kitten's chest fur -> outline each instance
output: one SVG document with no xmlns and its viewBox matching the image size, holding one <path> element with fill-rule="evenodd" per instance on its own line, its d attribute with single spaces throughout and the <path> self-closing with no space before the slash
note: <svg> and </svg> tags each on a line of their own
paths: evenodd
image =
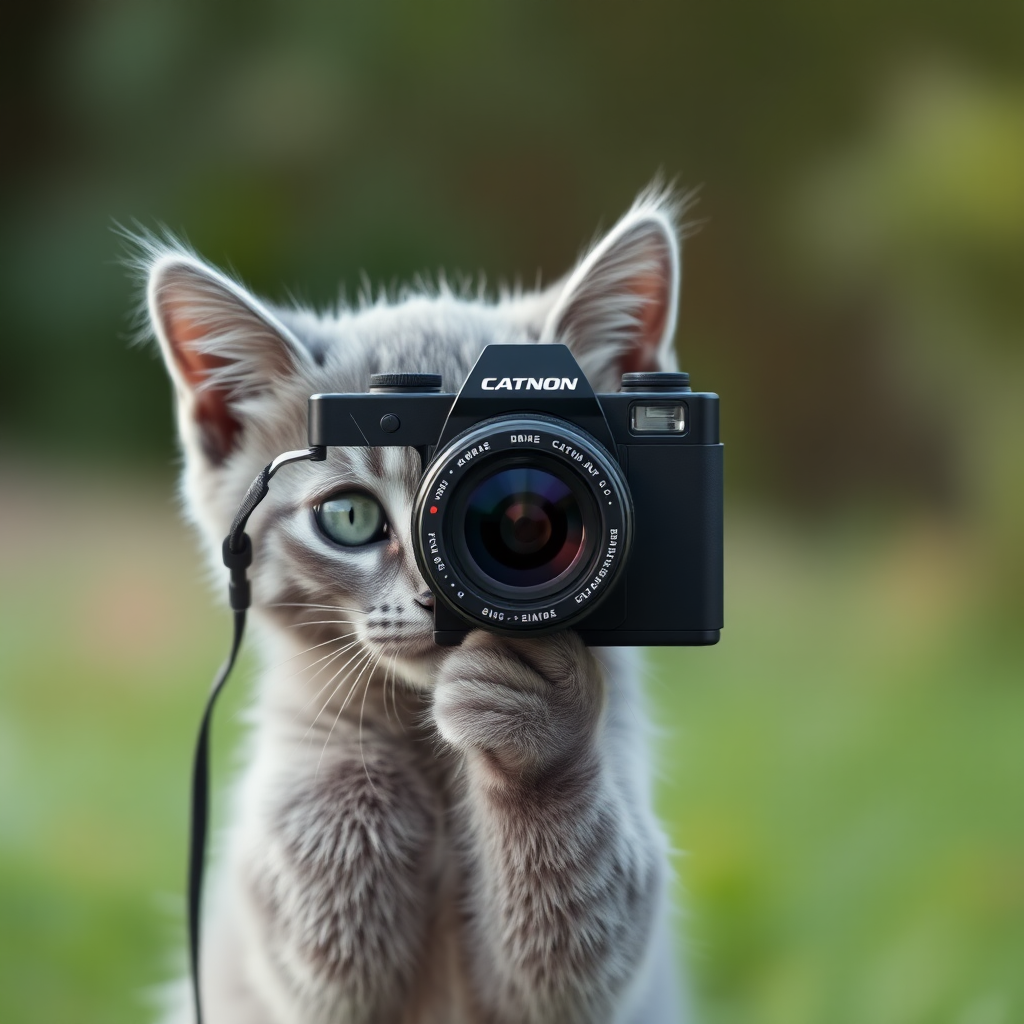
<svg viewBox="0 0 1024 1024">
<path fill-rule="evenodd" d="M 414 937 L 416 966 L 394 1020 L 403 1024 L 453 1024 L 481 1019 L 474 1005 L 465 949 L 473 940 L 466 908 L 471 896 L 468 824 L 464 802 L 465 760 L 444 745 L 430 721 L 431 694 L 392 686 L 377 676 L 363 682 L 344 707 L 344 691 L 325 705 L 308 704 L 303 714 L 295 715 L 296 695 L 288 691 L 293 680 L 273 679 L 261 716 L 269 727 L 257 729 L 248 780 L 244 784 L 251 794 L 262 789 L 262 796 L 247 802 L 253 821 L 239 833 L 251 846 L 240 853 L 246 861 L 262 858 L 269 834 L 272 846 L 283 834 L 280 811 L 268 811 L 266 796 L 268 772 L 275 772 L 278 809 L 302 802 L 315 809 L 304 823 L 309 843 L 317 843 L 316 833 L 330 834 L 358 822 L 360 810 L 347 803 L 345 791 L 361 789 L 372 812 L 389 817 L 399 833 L 406 828 L 406 819 L 421 810 L 429 835 L 417 852 L 416 882 L 424 924 Z M 348 898 L 360 866 L 347 863 L 352 851 L 339 848 L 307 861 L 306 889 L 326 903 L 333 897 Z M 351 939 L 344 921 L 337 921 L 337 930 L 326 937 L 320 956 L 328 965 L 344 957 L 344 947 Z M 268 934 L 273 934 L 276 911 L 271 900 L 256 898 L 257 911 Z M 373 857 L 393 841 L 384 830 L 367 841 L 366 856 Z M 296 768 L 282 787 L 280 765 L 290 759 Z M 258 866 L 248 877 L 265 873 L 265 865 Z M 412 937 L 394 934 L 385 939 L 398 941 Z M 379 806 L 394 797 L 392 809 Z"/>
<path fill-rule="evenodd" d="M 450 752 L 440 749 L 435 731 L 421 724 L 429 702 L 420 694 L 406 694 L 398 702 L 398 713 L 392 712 L 404 732 L 404 737 L 433 793 L 439 810 L 429 872 L 424 880 L 428 907 L 428 923 L 422 939 L 418 970 L 411 985 L 408 998 L 400 1019 L 403 1024 L 460 1024 L 479 1018 L 478 1008 L 472 1006 L 472 988 L 466 976 L 465 944 L 471 940 L 466 907 L 469 898 L 465 832 L 467 825 L 462 804 L 462 780 L 459 760 Z"/>
</svg>

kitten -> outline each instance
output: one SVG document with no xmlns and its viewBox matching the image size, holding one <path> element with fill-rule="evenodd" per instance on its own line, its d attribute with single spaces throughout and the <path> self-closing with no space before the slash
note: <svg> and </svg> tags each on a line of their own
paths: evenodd
<svg viewBox="0 0 1024 1024">
<path fill-rule="evenodd" d="M 297 464 L 280 473 L 248 527 L 254 546 L 252 621 L 266 662 L 253 715 L 249 758 L 207 893 L 202 977 L 207 1024 L 534 1024 L 586 1022 L 673 1022 L 679 1020 L 669 937 L 666 842 L 651 811 L 651 784 L 637 660 L 629 650 L 586 648 L 573 633 L 523 641 L 476 631 L 454 650 L 432 644 L 432 596 L 417 570 L 410 542 L 411 503 L 421 464 L 411 449 L 330 449 L 326 462 Z M 485 344 L 566 342 L 597 391 L 616 390 L 622 371 L 671 368 L 680 272 L 674 201 L 652 190 L 560 282 L 543 291 L 485 300 L 459 297 L 444 286 L 325 315 L 265 303 L 179 245 L 141 241 L 150 318 L 176 392 L 184 465 L 183 500 L 221 580 L 220 543 L 250 481 L 277 453 L 306 446 L 306 402 L 312 392 L 363 391 L 374 371 L 441 372 L 446 390 L 457 391 Z M 354 547 L 335 542 L 314 510 L 323 502 L 356 494 L 370 526 Z M 173 1021 L 193 1019 L 184 994 Z"/>
</svg>

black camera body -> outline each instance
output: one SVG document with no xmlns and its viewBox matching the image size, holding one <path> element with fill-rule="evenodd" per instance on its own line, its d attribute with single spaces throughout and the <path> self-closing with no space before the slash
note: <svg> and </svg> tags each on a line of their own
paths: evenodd
<svg viewBox="0 0 1024 1024">
<path fill-rule="evenodd" d="M 316 394 L 309 399 L 310 446 L 409 446 L 419 450 L 424 470 L 413 506 L 412 537 L 418 565 L 435 596 L 435 642 L 456 645 L 475 627 L 513 636 L 537 636 L 572 627 L 591 646 L 716 644 L 723 624 L 723 449 L 719 441 L 718 395 L 691 391 L 686 373 L 625 373 L 620 392 L 596 395 L 567 346 L 556 344 L 488 345 L 457 395 L 441 392 L 441 377 L 434 374 L 376 374 L 368 394 Z"/>
</svg>

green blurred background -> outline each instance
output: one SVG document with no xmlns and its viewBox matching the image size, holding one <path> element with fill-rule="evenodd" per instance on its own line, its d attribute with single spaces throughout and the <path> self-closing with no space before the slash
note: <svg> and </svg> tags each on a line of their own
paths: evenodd
<svg viewBox="0 0 1024 1024">
<path fill-rule="evenodd" d="M 507 279 L 558 276 L 599 226 L 608 227 L 657 171 L 701 190 L 702 230 L 687 244 L 679 352 L 697 387 L 721 392 L 728 461 L 727 629 L 718 648 L 653 652 L 651 693 L 663 731 L 660 806 L 677 849 L 688 971 L 701 1021 L 714 1024 L 1015 1024 L 1024 1020 L 1024 166 L 1024 6 L 1017 0 L 816 2 L 371 4 L 40 1 L 7 8 L 2 43 L 0 439 L 0 1019 L 6 1024 L 117 1024 L 148 1019 L 153 988 L 180 967 L 187 768 L 199 706 L 228 636 L 225 615 L 202 579 L 193 541 L 176 517 L 170 389 L 151 349 L 129 345 L 136 299 L 111 224 L 167 225 L 273 299 L 295 295 L 323 305 L 358 291 L 361 272 L 386 283 L 442 267 Z M 219 779 L 231 772 L 229 708 L 218 721 Z"/>
</svg>

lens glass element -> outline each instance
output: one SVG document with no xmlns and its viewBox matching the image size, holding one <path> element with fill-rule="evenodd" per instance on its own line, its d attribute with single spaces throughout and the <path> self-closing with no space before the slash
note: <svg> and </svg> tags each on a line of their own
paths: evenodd
<svg viewBox="0 0 1024 1024">
<path fill-rule="evenodd" d="M 584 546 L 584 518 L 577 495 L 567 482 L 537 465 L 506 466 L 477 482 L 465 504 L 464 533 L 466 548 L 481 574 L 508 587 L 527 588 L 543 586 L 557 579 L 577 561 Z"/>
</svg>

